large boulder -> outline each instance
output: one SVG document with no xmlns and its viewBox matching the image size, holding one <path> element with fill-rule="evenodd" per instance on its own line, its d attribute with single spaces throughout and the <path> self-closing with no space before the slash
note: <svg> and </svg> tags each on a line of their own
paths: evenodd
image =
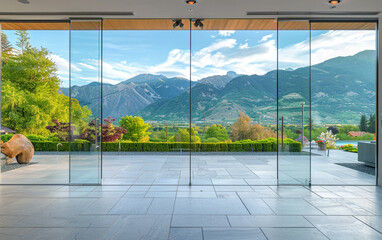
<svg viewBox="0 0 382 240">
<path fill-rule="evenodd" d="M 20 134 L 16 134 L 12 136 L 12 137 L 8 142 L 2 143 L 1 144 L 1 153 L 2 153 L 13 161 L 13 158 L 16 157 L 17 162 L 20 164 L 28 164 L 31 160 L 34 154 L 34 148 L 31 142 L 24 135 Z"/>
</svg>

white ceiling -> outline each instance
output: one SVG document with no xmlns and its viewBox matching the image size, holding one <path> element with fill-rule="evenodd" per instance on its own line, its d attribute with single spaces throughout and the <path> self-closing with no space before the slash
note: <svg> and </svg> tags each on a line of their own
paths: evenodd
<svg viewBox="0 0 382 240">
<path fill-rule="evenodd" d="M 331 9 L 328 0 L 200 0 L 195 6 L 191 7 L 185 4 L 185 0 L 29 0 L 31 4 L 23 4 L 15 0 L 0 0 L 0 19 L 65 19 L 68 17 L 75 16 L 70 14 L 45 16 L 11 16 L 3 13 L 38 13 L 43 12 L 47 13 L 104 12 L 133 12 L 134 16 L 122 16 L 128 18 L 237 18 L 256 17 L 246 15 L 247 12 L 381 12 L 382 12 L 382 0 L 343 0 L 335 9 Z M 98 17 L 112 17 L 104 15 Z M 188 9 L 193 9 L 191 13 Z M 306 16 L 311 14 L 305 13 Z"/>
</svg>

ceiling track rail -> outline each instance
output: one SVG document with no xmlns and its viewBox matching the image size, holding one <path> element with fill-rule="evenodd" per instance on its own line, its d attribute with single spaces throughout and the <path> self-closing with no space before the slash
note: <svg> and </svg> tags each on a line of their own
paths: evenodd
<svg viewBox="0 0 382 240">
<path fill-rule="evenodd" d="M 350 16 L 354 15 L 363 16 L 376 16 L 381 12 L 338 12 L 340 11 L 317 12 L 291 11 L 292 12 L 287 11 L 283 12 L 263 12 L 251 11 L 247 11 L 246 15 L 249 16 L 264 16 L 268 15 L 272 16 L 277 15 L 286 15 L 284 16 L 290 15 L 297 16 L 302 15 L 307 16 L 305 15 L 325 16 L 345 16 L 349 15 Z"/>
<path fill-rule="evenodd" d="M 134 16 L 134 12 L 0 12 L 0 16 Z"/>
</svg>

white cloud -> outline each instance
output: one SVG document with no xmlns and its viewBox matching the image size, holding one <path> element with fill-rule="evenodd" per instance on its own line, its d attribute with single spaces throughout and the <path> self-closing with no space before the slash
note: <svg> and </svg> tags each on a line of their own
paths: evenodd
<svg viewBox="0 0 382 240">
<path fill-rule="evenodd" d="M 228 37 L 235 33 L 235 31 L 227 30 L 220 30 L 219 33 L 219 35 L 224 37 Z"/>
<path fill-rule="evenodd" d="M 234 71 L 240 74 L 246 74 L 250 75 L 255 74 L 261 75 L 277 68 L 277 55 L 276 40 L 272 38 L 272 33 L 263 37 L 257 45 L 251 46 L 247 43 L 238 45 L 237 40 L 232 38 L 216 39 L 214 42 L 198 51 L 192 53 L 192 80 L 198 80 L 205 77 L 213 75 L 222 75 L 229 71 Z M 135 62 L 103 62 L 104 82 L 114 84 L 140 74 L 146 73 L 157 74 L 161 74 L 171 77 L 175 76 L 180 77 L 189 78 L 189 70 L 190 53 L 188 49 L 173 49 L 168 53 L 167 57 L 163 62 L 153 65 L 142 65 Z M 331 58 L 339 56 L 348 56 L 367 49 L 375 49 L 375 31 L 330 31 L 312 39 L 312 63 L 316 64 Z M 279 49 L 280 68 L 288 67 L 295 68 L 308 65 L 309 61 L 309 41 L 304 41 Z M 95 60 L 77 65 L 91 69 L 99 64 L 99 61 Z"/>
<path fill-rule="evenodd" d="M 60 72 L 64 72 L 68 73 L 69 71 L 69 61 L 67 59 L 63 58 L 58 55 L 52 54 L 51 53 L 49 57 L 54 61 L 57 67 L 59 73 Z M 76 71 L 78 72 L 82 70 L 75 64 L 72 64 L 71 67 L 72 71 Z"/>
<path fill-rule="evenodd" d="M 335 57 L 342 56 L 350 56 L 365 50 L 376 50 L 376 40 L 375 31 L 365 30 L 344 30 L 338 31 L 329 31 L 311 39 L 311 56 L 312 64 L 314 65 Z M 280 59 L 280 68 L 290 67 L 294 68 L 298 67 L 307 66 L 309 63 L 309 41 L 306 40 L 290 46 L 280 49 L 279 59 Z"/>
<path fill-rule="evenodd" d="M 98 69 L 94 66 L 87 64 L 83 63 L 79 63 L 77 64 L 87 68 L 91 70 L 96 70 Z"/>
<path fill-rule="evenodd" d="M 268 40 L 268 39 L 273 37 L 273 34 L 271 34 L 263 36 L 261 40 L 258 42 L 264 42 Z"/>
<path fill-rule="evenodd" d="M 244 49 L 248 48 L 248 43 L 246 43 L 239 46 L 240 49 Z"/>
</svg>

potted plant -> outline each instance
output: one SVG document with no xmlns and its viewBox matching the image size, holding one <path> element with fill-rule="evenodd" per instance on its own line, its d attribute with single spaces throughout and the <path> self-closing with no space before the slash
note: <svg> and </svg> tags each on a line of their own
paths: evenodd
<svg viewBox="0 0 382 240">
<path fill-rule="evenodd" d="M 325 150 L 325 142 L 321 140 L 316 141 L 317 145 L 318 143 L 319 150 Z"/>
</svg>

